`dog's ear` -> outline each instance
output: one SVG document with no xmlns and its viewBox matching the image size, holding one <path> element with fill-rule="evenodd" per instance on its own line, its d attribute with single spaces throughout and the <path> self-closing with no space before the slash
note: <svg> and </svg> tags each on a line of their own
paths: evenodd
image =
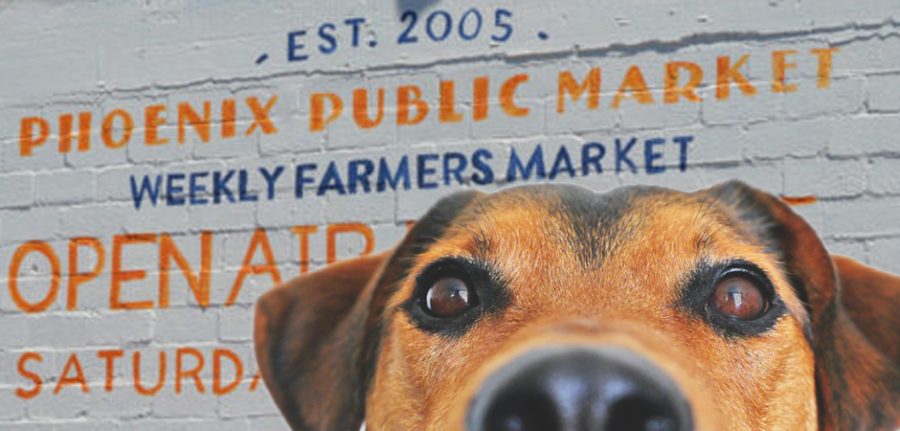
<svg viewBox="0 0 900 431">
<path fill-rule="evenodd" d="M 373 377 L 384 325 L 386 301 L 407 274 L 415 257 L 440 237 L 460 212 L 477 196 L 477 192 L 459 192 L 441 200 L 409 230 L 403 241 L 391 251 L 334 263 L 321 270 L 301 276 L 269 291 L 258 300 L 255 313 L 254 341 L 256 357 L 262 377 L 279 408 L 293 429 L 307 431 L 358 430 L 365 415 L 365 401 L 368 386 Z"/>
<path fill-rule="evenodd" d="M 361 257 L 335 263 L 323 269 L 294 279 L 269 291 L 258 300 L 255 314 L 254 344 L 260 372 L 274 400 L 293 429 L 302 430 L 337 429 L 358 429 L 362 414 L 362 398 L 349 389 L 360 385 L 354 365 L 359 357 L 363 334 L 358 319 L 349 318 L 355 306 L 387 257 L 385 252 L 378 255 Z"/>
<path fill-rule="evenodd" d="M 848 257 L 833 254 L 832 259 L 836 267 L 841 287 L 841 302 L 850 318 L 873 345 L 888 356 L 894 364 L 900 363 L 900 277 L 886 273 L 860 263 Z"/>
<path fill-rule="evenodd" d="M 815 362 L 820 430 L 894 429 L 900 419 L 900 371 L 896 362 L 897 334 L 897 278 L 861 266 L 845 258 L 832 258 L 812 228 L 786 204 L 776 197 L 735 181 L 722 184 L 701 192 L 704 198 L 711 198 L 731 209 L 738 222 L 776 254 L 783 264 L 789 279 L 799 297 L 806 305 L 812 328 L 811 338 Z M 877 336 L 888 333 L 883 340 L 876 342 L 866 335 Z M 853 319 L 866 313 L 873 313 L 867 317 Z M 884 321 L 873 321 L 892 314 Z M 892 344 L 888 350 L 883 348 L 885 344 Z M 868 293 L 874 297 L 864 298 Z"/>
</svg>

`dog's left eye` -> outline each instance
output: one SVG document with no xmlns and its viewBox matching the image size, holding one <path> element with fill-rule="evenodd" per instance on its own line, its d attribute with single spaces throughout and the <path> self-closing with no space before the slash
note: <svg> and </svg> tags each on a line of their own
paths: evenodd
<svg viewBox="0 0 900 431">
<path fill-rule="evenodd" d="M 464 313 L 477 302 L 477 298 L 464 281 L 458 278 L 450 277 L 445 277 L 437 280 L 426 292 L 423 305 L 426 311 L 432 316 L 442 318 L 450 318 L 458 316 Z"/>
<path fill-rule="evenodd" d="M 709 299 L 709 305 L 719 313 L 727 317 L 742 320 L 753 320 L 764 314 L 768 307 L 767 300 L 760 288 L 753 281 L 742 275 L 728 275 L 717 282 L 712 295 Z"/>
</svg>

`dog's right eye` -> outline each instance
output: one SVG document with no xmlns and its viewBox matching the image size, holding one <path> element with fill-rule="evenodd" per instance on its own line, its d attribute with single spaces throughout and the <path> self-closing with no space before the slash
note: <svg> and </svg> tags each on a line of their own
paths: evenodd
<svg viewBox="0 0 900 431">
<path fill-rule="evenodd" d="M 410 318 L 411 322 L 423 331 L 453 337 L 460 336 L 485 315 L 496 313 L 504 309 L 510 300 L 504 281 L 490 265 L 477 259 L 463 257 L 449 256 L 437 260 L 424 268 L 415 278 L 415 286 L 411 296 L 403 305 Z"/>
<path fill-rule="evenodd" d="M 437 280 L 427 291 L 424 300 L 423 306 L 426 312 L 435 317 L 444 318 L 451 318 L 461 315 L 477 303 L 477 298 L 464 281 L 458 278 L 450 277 L 445 277 Z"/>
</svg>

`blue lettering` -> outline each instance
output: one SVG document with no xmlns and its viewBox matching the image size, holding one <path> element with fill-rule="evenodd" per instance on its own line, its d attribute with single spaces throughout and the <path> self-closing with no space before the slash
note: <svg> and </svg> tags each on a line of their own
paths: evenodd
<svg viewBox="0 0 900 431">
<path fill-rule="evenodd" d="M 656 151 L 654 148 L 665 144 L 665 139 L 661 138 L 653 138 L 645 141 L 644 156 L 645 154 L 645 169 L 648 174 L 656 174 L 665 172 L 666 168 L 664 164 L 656 165 L 653 162 L 663 157 L 663 155 L 660 151 Z"/>
<path fill-rule="evenodd" d="M 251 202 L 258 201 L 258 195 L 254 192 L 249 192 L 248 181 L 248 172 L 242 169 L 238 171 L 239 173 L 238 182 L 239 200 L 242 202 Z"/>
<path fill-rule="evenodd" d="M 310 56 L 300 53 L 306 46 L 299 40 L 306 35 L 306 30 L 300 30 L 298 31 L 290 32 L 287 36 L 288 39 L 287 44 L 287 58 L 289 62 L 302 61 L 307 60 Z"/>
<path fill-rule="evenodd" d="M 321 53 L 328 54 L 335 52 L 337 45 L 337 41 L 333 33 L 337 27 L 332 23 L 326 23 L 319 27 L 318 36 L 326 43 L 319 44 L 318 48 Z"/>
<path fill-rule="evenodd" d="M 308 164 L 297 165 L 295 172 L 295 198 L 299 199 L 303 198 L 303 193 L 305 185 L 315 183 L 314 179 L 305 175 L 306 171 L 310 170 L 314 171 L 318 168 L 316 164 L 308 163 Z"/>
<path fill-rule="evenodd" d="M 260 167 L 259 170 L 266 182 L 267 186 L 267 199 L 270 200 L 274 199 L 276 182 L 284 170 L 284 166 L 277 166 L 273 172 L 269 172 L 265 167 Z"/>
<path fill-rule="evenodd" d="M 197 183 L 199 178 L 207 177 L 210 172 L 195 172 L 190 174 L 189 179 L 189 187 L 190 205 L 204 205 L 208 203 L 208 199 L 202 196 L 207 192 L 207 188 L 203 184 Z"/>
<path fill-rule="evenodd" d="M 511 153 L 507 174 L 507 182 L 513 182 L 517 180 L 517 171 L 521 173 L 523 180 L 529 180 L 533 172 L 538 180 L 543 180 L 546 176 L 542 148 L 541 144 L 538 144 L 535 149 L 526 166 L 523 165 L 514 147 Z"/>
<path fill-rule="evenodd" d="M 321 182 L 317 191 L 317 196 L 323 196 L 328 190 L 333 189 L 337 191 L 341 195 L 347 194 L 335 163 L 333 160 L 328 166 L 325 174 Z"/>
<path fill-rule="evenodd" d="M 181 182 L 187 177 L 181 173 L 172 173 L 167 176 L 166 183 L 166 204 L 169 206 L 180 206 L 185 204 L 185 199 L 183 195 L 184 187 L 180 185 L 175 184 L 176 181 Z"/>
<path fill-rule="evenodd" d="M 217 204 L 221 202 L 222 195 L 225 194 L 229 202 L 232 203 L 236 201 L 231 190 L 228 186 L 228 182 L 233 178 L 234 170 L 229 170 L 226 175 L 223 176 L 220 172 L 217 171 L 213 173 L 213 202 Z"/>
<path fill-rule="evenodd" d="M 680 145 L 679 158 L 679 169 L 682 173 L 687 170 L 688 156 L 688 144 L 693 141 L 694 137 L 692 136 L 677 136 L 672 139 Z"/>
<path fill-rule="evenodd" d="M 131 190 L 135 208 L 139 210 L 146 194 L 148 201 L 154 206 L 156 206 L 160 193 L 162 181 L 162 177 L 157 175 L 153 184 L 148 176 L 144 174 L 139 190 L 134 174 L 130 178 Z"/>
<path fill-rule="evenodd" d="M 628 142 L 626 146 L 622 148 L 622 141 L 618 138 L 615 139 L 616 149 L 616 172 L 618 173 L 622 172 L 622 163 L 625 162 L 633 173 L 637 173 L 637 168 L 633 161 L 629 158 L 628 153 L 634 146 L 638 139 L 633 137 Z"/>
<path fill-rule="evenodd" d="M 355 194 L 357 189 L 357 183 L 361 183 L 364 193 L 369 193 L 371 189 L 369 177 L 374 171 L 374 164 L 371 160 L 363 159 L 349 161 L 348 167 L 349 173 L 348 175 L 347 188 L 350 194 Z"/>
<path fill-rule="evenodd" d="M 396 190 L 401 180 L 403 181 L 403 186 L 404 190 L 409 190 L 411 186 L 410 176 L 408 166 L 408 157 L 404 154 L 398 164 L 397 169 L 392 177 L 390 168 L 384 156 L 379 161 L 378 176 L 376 185 L 376 189 L 379 193 L 385 191 L 388 184 L 392 190 Z"/>
<path fill-rule="evenodd" d="M 492 153 L 486 149 L 479 149 L 474 153 L 472 161 L 473 168 L 480 172 L 473 174 L 472 179 L 476 184 L 481 185 L 490 184 L 494 179 L 494 174 L 490 165 L 483 160 L 491 160 L 493 157 Z"/>
<path fill-rule="evenodd" d="M 570 177 L 575 177 L 576 173 L 569 154 L 565 146 L 561 146 L 558 152 L 550 173 L 548 178 L 552 180 L 556 178 L 561 171 L 568 173 Z"/>
<path fill-rule="evenodd" d="M 464 184 L 465 182 L 461 173 L 467 168 L 467 159 L 462 153 L 454 152 L 444 154 L 443 167 L 444 185 L 451 185 L 451 176 L 460 184 Z M 451 166 L 451 161 L 455 161 L 455 166 Z"/>
<path fill-rule="evenodd" d="M 595 142 L 586 143 L 582 148 L 581 160 L 582 170 L 582 175 L 585 176 L 589 175 L 591 166 L 593 166 L 597 173 L 602 173 L 601 159 L 605 156 L 606 149 L 601 143 Z M 596 150 L 596 155 L 591 155 L 591 150 Z"/>
<path fill-rule="evenodd" d="M 358 17 L 356 18 L 349 18 L 344 20 L 344 24 L 352 27 L 352 34 L 351 45 L 358 48 L 360 40 L 360 29 L 361 25 L 365 23 L 365 18 Z"/>
<path fill-rule="evenodd" d="M 426 166 L 428 161 L 434 161 L 439 158 L 437 154 L 421 154 L 417 156 L 417 184 L 420 189 L 432 189 L 437 188 L 438 184 L 432 181 L 430 183 L 425 176 L 432 175 L 436 173 L 436 168 Z"/>
</svg>

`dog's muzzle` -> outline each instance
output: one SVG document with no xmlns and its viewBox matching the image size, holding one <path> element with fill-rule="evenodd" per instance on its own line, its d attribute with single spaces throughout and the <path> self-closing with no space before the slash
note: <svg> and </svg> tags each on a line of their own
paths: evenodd
<svg viewBox="0 0 900 431">
<path fill-rule="evenodd" d="M 693 427 L 691 408 L 673 380 L 646 359 L 626 349 L 614 347 L 566 347 L 543 348 L 528 352 L 514 359 L 488 377 L 481 386 L 471 404 L 467 419 L 467 431 L 596 431 L 615 430 L 658 431 L 690 431 Z"/>
</svg>

